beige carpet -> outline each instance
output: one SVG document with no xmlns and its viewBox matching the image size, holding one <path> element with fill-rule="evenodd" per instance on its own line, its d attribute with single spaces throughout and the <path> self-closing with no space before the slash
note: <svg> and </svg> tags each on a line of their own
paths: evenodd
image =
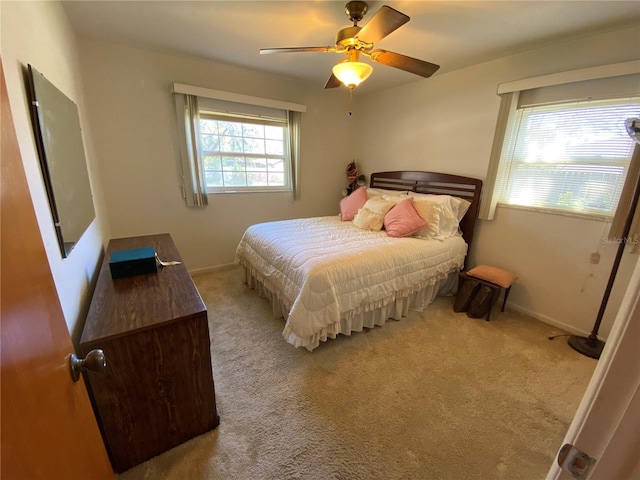
<svg viewBox="0 0 640 480">
<path fill-rule="evenodd" d="M 518 313 L 496 309 L 491 323 L 452 312 L 453 298 L 439 298 L 423 313 L 414 312 L 401 321 L 389 321 L 385 326 L 322 343 L 313 353 L 287 345 L 281 336 L 284 320 L 272 318 L 269 304 L 242 283 L 241 269 L 235 269 L 195 275 L 194 279 L 208 307 L 214 379 L 221 426 L 121 475 L 120 480 L 149 479 L 339 479 L 413 479 L 454 480 L 482 479 L 539 480 L 545 476 L 571 420 L 597 362 L 573 351 L 562 337 L 550 342 L 547 337 L 560 331 Z"/>
</svg>

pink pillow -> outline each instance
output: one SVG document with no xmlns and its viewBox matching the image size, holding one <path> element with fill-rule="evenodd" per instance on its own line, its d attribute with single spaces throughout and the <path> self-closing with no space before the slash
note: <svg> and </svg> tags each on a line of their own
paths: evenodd
<svg viewBox="0 0 640 480">
<path fill-rule="evenodd" d="M 392 237 L 402 237 L 409 236 L 427 227 L 427 223 L 418 213 L 414 205 L 413 198 L 410 197 L 400 202 L 387 213 L 384 218 L 384 224 L 387 234 Z"/>
<path fill-rule="evenodd" d="M 352 221 L 360 208 L 363 207 L 367 200 L 366 188 L 362 187 L 357 189 L 348 196 L 343 198 L 340 202 L 341 220 L 344 221 Z"/>
</svg>

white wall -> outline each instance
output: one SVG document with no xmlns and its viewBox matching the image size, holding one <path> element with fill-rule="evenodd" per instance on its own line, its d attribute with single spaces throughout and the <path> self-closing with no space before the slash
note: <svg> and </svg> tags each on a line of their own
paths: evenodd
<svg viewBox="0 0 640 480">
<path fill-rule="evenodd" d="M 2 59 L 16 132 L 29 187 L 45 248 L 67 325 L 74 341 L 78 341 L 91 298 L 93 283 L 96 278 L 96 270 L 101 259 L 103 242 L 108 235 L 102 189 L 97 175 L 92 137 L 82 93 L 83 85 L 77 61 L 77 49 L 76 40 L 62 7 L 56 2 L 2 2 L 0 6 Z M 67 258 L 63 259 L 59 249 L 41 173 L 32 127 L 25 80 L 27 64 L 31 64 L 67 96 L 76 103 L 78 107 L 96 212 L 96 218 Z"/>
<path fill-rule="evenodd" d="M 367 141 L 359 143 L 356 155 L 366 172 L 394 169 L 433 170 L 485 179 L 499 105 L 497 84 L 541 75 L 640 58 L 640 27 L 617 30 L 596 36 L 582 37 L 448 73 L 440 74 L 401 87 L 358 97 L 355 111 L 362 131 L 367 132 Z M 470 256 L 470 265 L 485 263 L 508 269 L 520 276 L 509 297 L 509 305 L 532 314 L 542 320 L 581 333 L 591 332 L 615 253 L 615 245 L 604 245 L 601 238 L 606 231 L 602 222 L 499 207 L 496 220 L 479 222 Z M 604 336 L 608 334 L 625 285 L 638 257 L 626 253 L 612 298 L 600 331 Z M 599 251 L 603 257 L 598 265 L 590 265 L 589 258 L 592 251 Z"/>
<path fill-rule="evenodd" d="M 346 92 L 324 91 L 321 85 L 300 83 L 277 76 L 199 60 L 95 42 L 87 41 L 81 44 L 82 71 L 86 84 L 87 100 L 113 238 L 167 232 L 171 234 L 187 267 L 192 271 L 232 263 L 237 245 L 246 227 L 255 223 L 278 219 L 337 214 L 341 191 L 346 185 L 345 167 L 352 159 L 349 133 L 348 98 Z M 209 196 L 210 204 L 203 208 L 187 208 L 179 190 L 179 145 L 177 137 L 175 106 L 170 89 L 173 82 L 308 105 L 308 111 L 302 114 L 301 143 L 301 200 L 293 202 L 289 193 L 247 193 Z"/>
</svg>

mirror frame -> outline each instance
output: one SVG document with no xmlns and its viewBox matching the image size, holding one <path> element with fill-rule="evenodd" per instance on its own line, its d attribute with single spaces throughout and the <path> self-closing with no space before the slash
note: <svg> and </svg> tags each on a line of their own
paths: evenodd
<svg viewBox="0 0 640 480">
<path fill-rule="evenodd" d="M 52 216 L 55 231 L 62 257 L 66 258 L 95 218 L 95 211 L 86 160 L 77 105 L 65 95 L 32 66 L 28 64 L 28 88 L 32 121 L 41 170 Z"/>
</svg>

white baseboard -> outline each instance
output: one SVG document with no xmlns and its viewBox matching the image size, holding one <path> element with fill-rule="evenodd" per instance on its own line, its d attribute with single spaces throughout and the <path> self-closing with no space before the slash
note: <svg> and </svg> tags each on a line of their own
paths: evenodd
<svg viewBox="0 0 640 480">
<path fill-rule="evenodd" d="M 509 302 L 508 307 L 542 322 L 566 331 L 574 335 L 585 336 L 589 336 L 591 332 L 586 331 L 579 329 L 572 325 L 567 324 L 558 320 L 538 313 L 513 303 Z M 606 338 L 599 336 L 600 340 L 606 341 Z"/>
<path fill-rule="evenodd" d="M 198 269 L 189 270 L 189 273 L 192 275 L 203 273 L 223 271 L 240 268 L 237 264 L 233 263 L 225 264 L 211 267 L 207 267 Z"/>
</svg>

